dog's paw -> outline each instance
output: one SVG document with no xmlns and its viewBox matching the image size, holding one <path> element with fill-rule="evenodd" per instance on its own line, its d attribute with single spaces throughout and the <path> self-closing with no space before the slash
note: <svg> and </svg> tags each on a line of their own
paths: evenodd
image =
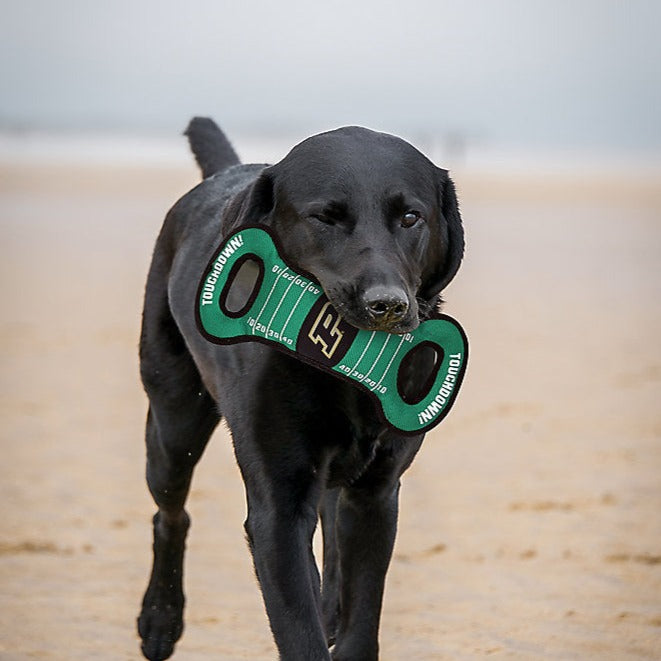
<svg viewBox="0 0 661 661">
<path fill-rule="evenodd" d="M 366 650 L 361 650 L 357 648 L 341 649 L 340 650 L 336 644 L 330 649 L 330 653 L 332 661 L 348 661 L 358 659 L 362 661 L 378 661 L 378 652 L 376 647 Z"/>
<path fill-rule="evenodd" d="M 174 599 L 174 603 L 170 603 L 153 598 L 148 593 L 145 597 L 142 609 L 137 621 L 139 634 L 142 639 L 142 654 L 151 661 L 162 661 L 170 657 L 173 653 L 175 644 L 182 634 L 183 630 L 183 609 L 184 601 L 183 597 Z"/>
</svg>

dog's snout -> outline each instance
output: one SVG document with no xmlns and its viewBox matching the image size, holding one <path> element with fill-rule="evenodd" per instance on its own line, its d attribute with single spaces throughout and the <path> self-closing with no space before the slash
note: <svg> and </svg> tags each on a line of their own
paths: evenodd
<svg viewBox="0 0 661 661">
<path fill-rule="evenodd" d="M 376 322 L 380 323 L 391 324 L 401 320 L 407 314 L 409 307 L 408 300 L 405 292 L 399 288 L 373 287 L 365 292 L 363 299 L 365 307 L 369 314 Z"/>
</svg>

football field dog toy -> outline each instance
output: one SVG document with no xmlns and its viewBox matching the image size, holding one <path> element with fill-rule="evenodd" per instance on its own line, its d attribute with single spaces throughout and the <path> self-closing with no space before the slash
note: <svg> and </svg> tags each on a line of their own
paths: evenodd
<svg viewBox="0 0 661 661">
<path fill-rule="evenodd" d="M 279 254 L 277 240 L 266 227 L 242 227 L 225 240 L 215 253 L 200 282 L 196 304 L 196 317 L 200 331 L 209 341 L 219 344 L 259 341 L 284 351 L 318 368 L 349 380 L 358 385 L 376 399 L 386 424 L 405 434 L 420 434 L 435 426 L 447 415 L 459 391 L 467 364 L 468 342 L 462 327 L 451 317 L 441 314 L 423 322 L 413 331 L 400 335 L 379 331 L 362 330 L 348 324 L 335 309 L 313 277 L 293 270 Z M 404 391 L 401 374 L 404 366 L 422 348 L 434 351 L 434 365 L 414 396 Z M 235 281 L 250 293 L 237 302 Z M 246 285 L 246 273 L 250 273 L 250 282 Z"/>
</svg>

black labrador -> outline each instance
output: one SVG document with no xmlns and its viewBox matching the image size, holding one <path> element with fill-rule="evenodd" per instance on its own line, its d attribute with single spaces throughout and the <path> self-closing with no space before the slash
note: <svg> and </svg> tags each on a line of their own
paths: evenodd
<svg viewBox="0 0 661 661">
<path fill-rule="evenodd" d="M 372 399 L 354 385 L 258 342 L 219 347 L 204 339 L 195 325 L 196 292 L 204 270 L 222 238 L 240 225 L 262 223 L 275 230 L 288 264 L 313 274 L 338 312 L 353 326 L 401 334 L 413 329 L 440 304 L 440 293 L 458 271 L 465 244 L 453 181 L 415 148 L 397 137 L 357 127 L 342 128 L 303 140 L 277 165 L 241 165 L 230 143 L 212 120 L 195 117 L 186 132 L 205 180 L 180 200 L 168 214 L 157 241 L 147 281 L 140 348 L 141 376 L 150 401 L 146 429 L 148 486 L 159 509 L 153 520 L 153 568 L 138 621 L 144 656 L 152 660 L 169 658 L 183 629 L 182 567 L 189 518 L 184 507 L 195 465 L 222 415 L 230 428 L 247 496 L 246 533 L 271 627 L 282 661 L 371 660 L 378 658 L 378 632 L 385 578 L 396 534 L 400 478 L 419 450 L 424 436 L 402 436 L 383 424 Z M 312 553 L 312 536 L 320 517 L 323 534 L 323 581 Z M 413 389 L 428 365 L 420 364 L 407 377 Z"/>
</svg>

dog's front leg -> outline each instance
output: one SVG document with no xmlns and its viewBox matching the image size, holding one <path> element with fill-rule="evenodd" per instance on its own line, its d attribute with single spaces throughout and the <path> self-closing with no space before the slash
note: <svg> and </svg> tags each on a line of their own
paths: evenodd
<svg viewBox="0 0 661 661">
<path fill-rule="evenodd" d="M 259 477 L 246 479 L 248 514 L 245 526 L 271 627 L 282 661 L 331 661 L 321 623 L 319 576 L 312 552 L 312 538 L 317 520 L 317 505 L 321 489 L 321 480 L 314 469 L 295 470 L 282 464 L 279 470 L 260 471 Z"/>
<path fill-rule="evenodd" d="M 375 493 L 369 490 L 350 488 L 342 489 L 338 502 L 336 530 L 340 556 L 340 615 L 336 641 L 332 657 L 334 661 L 346 661 L 357 659 L 364 661 L 376 661 L 378 657 L 378 633 L 385 579 L 395 539 L 398 513 L 398 483 L 386 490 Z"/>
<path fill-rule="evenodd" d="M 339 621 L 332 655 L 333 661 L 348 661 L 356 659 L 363 661 L 376 661 L 378 657 L 378 634 L 385 580 L 391 557 L 397 530 L 399 488 L 401 475 L 410 464 L 421 444 L 422 437 L 409 439 L 398 439 L 383 444 L 367 472 L 356 482 L 341 489 L 337 501 L 335 525 L 336 541 L 339 552 Z"/>
<path fill-rule="evenodd" d="M 320 516 L 323 533 L 323 576 L 321 598 L 323 620 L 326 636 L 329 646 L 335 642 L 339 613 L 340 598 L 339 593 L 339 558 L 337 545 L 336 522 L 336 516 L 338 507 L 339 487 L 325 490 L 320 508 Z"/>
</svg>

